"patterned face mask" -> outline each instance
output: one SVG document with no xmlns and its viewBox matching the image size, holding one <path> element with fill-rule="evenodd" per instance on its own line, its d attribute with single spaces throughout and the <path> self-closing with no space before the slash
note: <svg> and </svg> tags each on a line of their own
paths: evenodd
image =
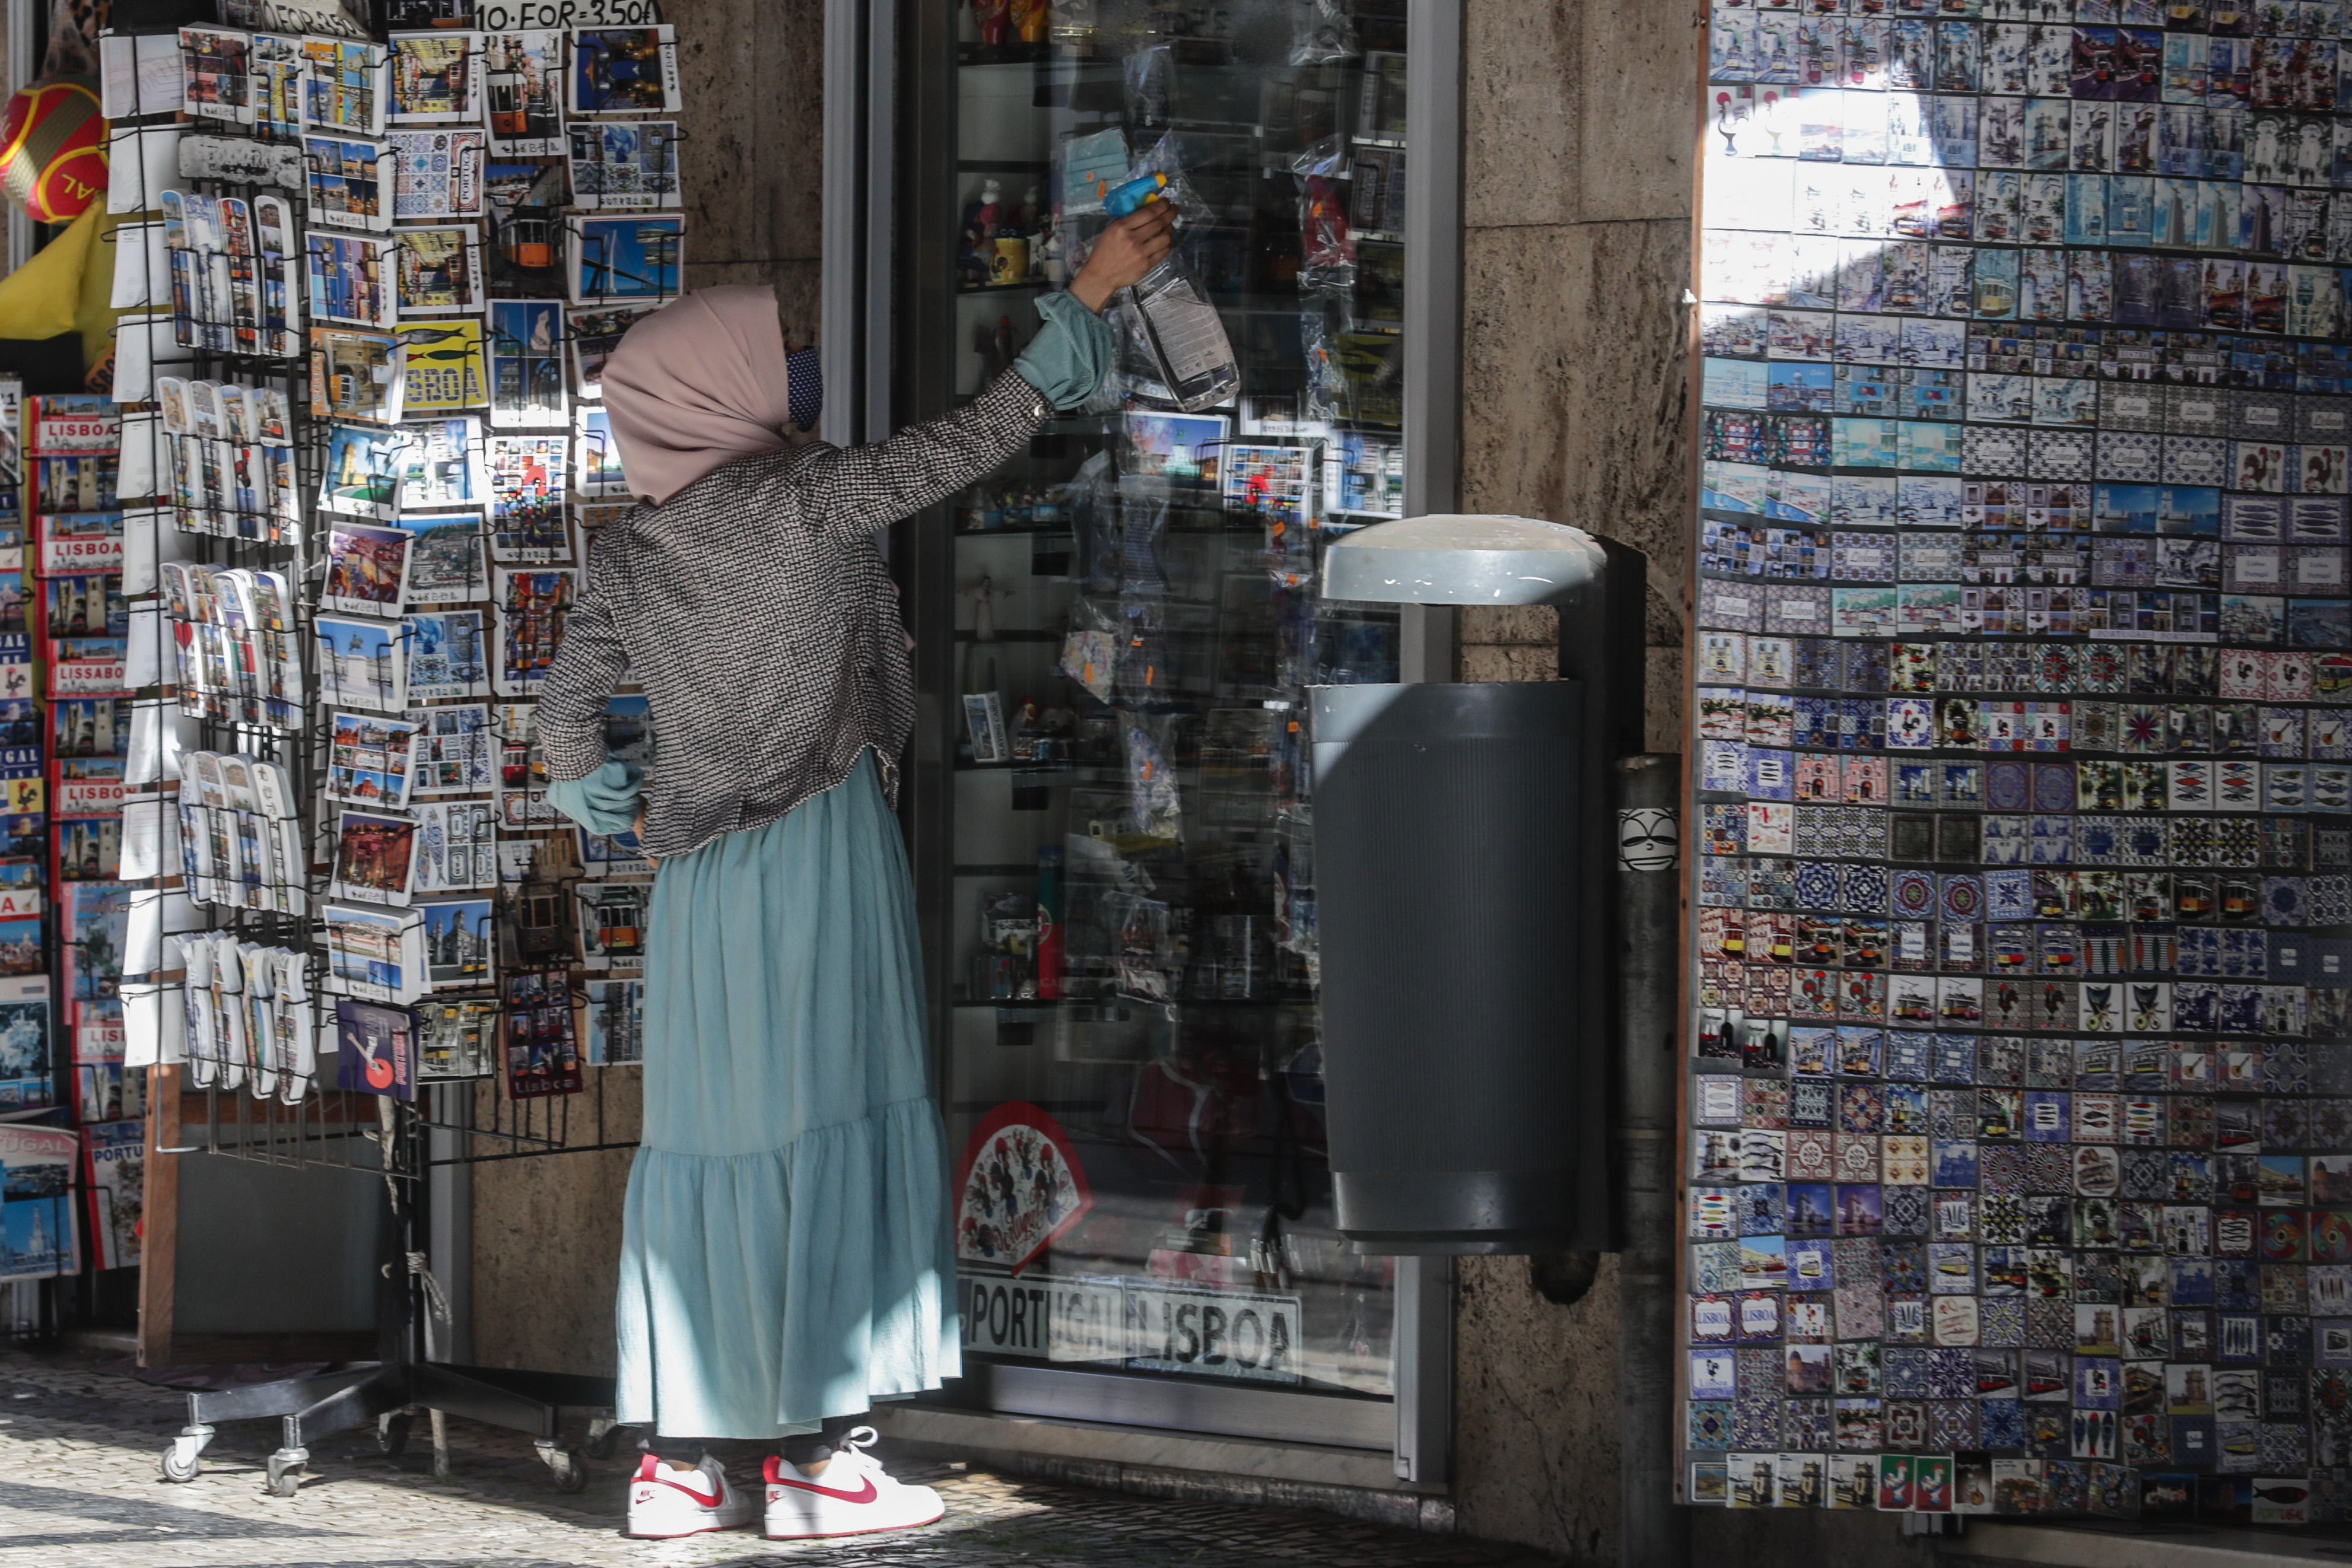
<svg viewBox="0 0 2352 1568">
<path fill-rule="evenodd" d="M 803 431 L 814 429 L 820 416 L 823 396 L 823 379 L 819 350 L 809 349 L 787 354 L 787 399 L 790 422 Z"/>
</svg>

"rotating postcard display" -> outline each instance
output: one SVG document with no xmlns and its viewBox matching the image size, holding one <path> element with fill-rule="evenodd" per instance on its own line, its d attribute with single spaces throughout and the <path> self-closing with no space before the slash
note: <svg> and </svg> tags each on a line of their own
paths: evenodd
<svg viewBox="0 0 2352 1568">
<path fill-rule="evenodd" d="M 1685 1495 L 1689 1502 L 2306 1522 L 2352 1511 L 2352 686 L 2346 564 L 2351 438 L 2352 13 L 2334 4 L 2028 0 L 1766 7 L 1719 0 L 1712 15 L 1702 243 L 1704 433 L 1692 746 L 1699 834 L 1687 1114 Z"/>
<path fill-rule="evenodd" d="M 122 504 L 116 499 L 116 404 L 85 455 L 43 455 L 38 552 L 59 757 L 104 756 L 110 820 L 57 876 L 102 878 L 128 907 L 122 977 L 133 1066 L 188 1060 L 196 1084 L 296 1105 L 320 1086 L 409 1097 L 436 1079 L 504 1076 L 511 1100 L 577 1093 L 584 1066 L 635 1060 L 648 863 L 634 842 L 583 836 L 547 807 L 531 735 L 532 706 L 577 590 L 587 525 L 574 503 L 622 490 L 600 413 L 575 405 L 626 323 L 678 293 L 683 222 L 675 206 L 676 45 L 667 27 L 320 39 L 211 26 L 182 29 L 174 72 L 128 37 L 106 39 L 107 106 L 122 138 L 174 137 L 177 161 L 125 158 L 118 206 L 147 238 L 117 247 L 116 303 L 170 314 L 167 361 L 120 383 Z M 642 697 L 616 698 L 615 749 L 649 762 Z M 105 720 L 105 744 L 68 745 L 85 709 Z M 101 768 L 50 779 L 52 813 Z M 567 356 L 575 316 L 597 344 L 593 356 Z M 79 941 L 86 892 L 67 900 L 67 938 Z"/>
</svg>

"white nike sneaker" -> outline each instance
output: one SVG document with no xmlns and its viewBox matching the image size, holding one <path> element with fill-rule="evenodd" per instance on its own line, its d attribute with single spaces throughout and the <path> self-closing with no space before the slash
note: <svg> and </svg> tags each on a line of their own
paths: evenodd
<svg viewBox="0 0 2352 1568">
<path fill-rule="evenodd" d="M 679 1471 L 652 1454 L 646 1454 L 630 1486 L 626 1534 L 637 1539 L 667 1539 L 739 1527 L 753 1520 L 756 1503 L 728 1482 L 723 1466 L 706 1454 L 691 1471 Z"/>
<path fill-rule="evenodd" d="M 874 1428 L 861 1426 L 845 1436 L 823 1470 L 814 1478 L 779 1458 L 771 1456 L 765 1465 L 766 1496 L 764 1536 L 772 1540 L 805 1539 L 868 1533 L 929 1525 L 943 1517 L 945 1505 L 932 1488 L 905 1485 L 887 1475 L 879 1462 L 863 1450 L 878 1437 Z"/>
</svg>

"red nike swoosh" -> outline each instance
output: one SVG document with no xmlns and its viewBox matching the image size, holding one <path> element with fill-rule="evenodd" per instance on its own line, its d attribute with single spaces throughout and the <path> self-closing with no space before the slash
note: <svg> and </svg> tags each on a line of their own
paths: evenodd
<svg viewBox="0 0 2352 1568">
<path fill-rule="evenodd" d="M 874 1501 L 879 1494 L 870 1476 L 863 1479 L 860 1490 L 856 1492 L 824 1487 L 813 1482 L 777 1478 L 777 1484 L 806 1490 L 851 1503 L 862 1504 Z"/>
<path fill-rule="evenodd" d="M 715 1492 L 707 1496 L 679 1483 L 664 1479 L 662 1483 L 679 1490 L 703 1507 L 713 1508 L 719 1506 L 723 1500 L 723 1493 Z"/>
</svg>

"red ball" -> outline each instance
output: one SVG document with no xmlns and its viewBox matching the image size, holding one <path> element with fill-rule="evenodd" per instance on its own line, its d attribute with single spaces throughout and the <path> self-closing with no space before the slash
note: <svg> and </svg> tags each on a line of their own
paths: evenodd
<svg viewBox="0 0 2352 1568">
<path fill-rule="evenodd" d="M 94 81 L 86 77 L 55 77 L 28 86 L 11 97 L 0 130 L 0 192 L 39 223 L 62 223 L 79 216 L 105 192 L 108 183 L 107 126 Z"/>
</svg>

